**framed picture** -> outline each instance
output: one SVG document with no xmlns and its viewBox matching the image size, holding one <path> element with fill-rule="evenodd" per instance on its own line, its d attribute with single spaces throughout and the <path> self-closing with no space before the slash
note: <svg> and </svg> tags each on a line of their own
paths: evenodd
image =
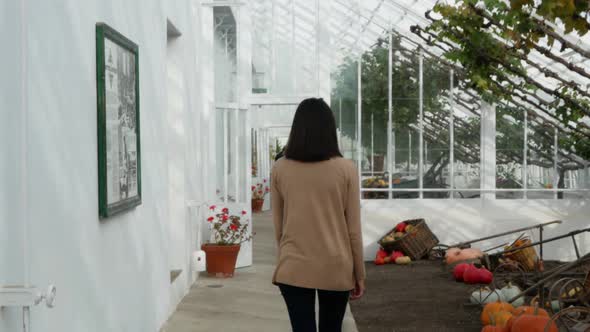
<svg viewBox="0 0 590 332">
<path fill-rule="evenodd" d="M 96 29 L 97 102 L 98 122 L 98 164 L 99 214 L 100 218 L 107 218 L 113 215 L 130 209 L 141 204 L 141 169 L 140 146 L 140 123 L 138 46 L 134 43 L 104 23 L 97 23 Z"/>
</svg>

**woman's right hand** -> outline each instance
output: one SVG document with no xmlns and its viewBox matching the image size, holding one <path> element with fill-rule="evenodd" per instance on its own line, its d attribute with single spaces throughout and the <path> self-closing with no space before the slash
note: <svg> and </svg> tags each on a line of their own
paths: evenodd
<svg viewBox="0 0 590 332">
<path fill-rule="evenodd" d="M 365 289 L 365 281 L 363 280 L 357 280 L 355 284 L 355 288 L 350 293 L 350 300 L 356 300 L 360 298 L 364 295 Z"/>
</svg>

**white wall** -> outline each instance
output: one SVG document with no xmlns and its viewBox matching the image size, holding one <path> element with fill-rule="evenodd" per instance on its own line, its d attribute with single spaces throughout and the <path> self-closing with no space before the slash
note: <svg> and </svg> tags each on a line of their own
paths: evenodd
<svg viewBox="0 0 590 332">
<path fill-rule="evenodd" d="M 205 8 L 202 13 L 195 1 L 126 0 L 50 1 L 26 0 L 27 56 L 23 62 L 19 50 L 19 1 L 0 1 L 0 42 L 11 51 L 1 53 L 0 102 L 2 111 L 0 151 L 0 283 L 23 283 L 22 223 L 30 223 L 29 258 L 32 283 L 41 287 L 53 282 L 58 288 L 57 306 L 52 310 L 37 306 L 32 311 L 32 331 L 158 331 L 195 277 L 189 271 L 188 255 L 191 250 L 189 215 L 185 200 L 203 201 L 213 199 L 214 189 L 208 175 L 215 166 L 211 151 L 214 135 L 210 110 L 213 98 L 211 55 L 204 50 L 211 49 L 212 24 Z M 95 26 L 96 22 L 105 22 L 139 45 L 143 204 L 131 211 L 101 222 L 98 218 L 97 197 Z M 24 63 L 28 69 L 26 92 L 28 96 L 27 121 L 23 120 L 19 97 L 19 68 Z M 0 331 L 16 331 L 20 320 L 18 312 L 5 311 L 0 313 Z M 167 60 L 166 25 L 168 17 L 183 34 L 170 48 L 171 58 Z M 26 135 L 27 160 L 23 163 L 20 157 L 24 142 L 18 138 L 25 123 L 28 128 Z M 21 172 L 27 171 L 27 196 L 19 196 Z M 169 272 L 172 267 L 184 270 L 174 285 L 170 285 Z M 201 23 L 209 23 L 210 30 L 200 28 Z M 172 90 L 167 89 L 165 84 L 176 84 Z"/>
<path fill-rule="evenodd" d="M 399 199 L 395 200 L 363 200 L 362 207 L 363 238 L 365 246 L 365 260 L 373 260 L 378 246 L 376 242 L 398 222 L 408 219 L 425 218 L 428 225 L 443 244 L 451 244 L 474 239 L 514 229 L 555 220 L 562 220 L 564 224 L 548 227 L 544 233 L 544 238 L 554 237 L 578 229 L 590 227 L 590 202 L 586 200 L 495 200 L 473 199 L 438 200 L 432 199 L 417 200 L 411 199 Z M 563 239 L 547 244 L 544 248 L 544 259 L 572 260 L 576 258 L 571 239 Z M 581 255 L 590 252 L 590 233 L 576 236 Z M 517 234 L 504 238 L 500 238 L 473 245 L 484 250 L 516 238 Z M 538 232 L 529 233 L 533 239 L 538 239 Z"/>
<path fill-rule="evenodd" d="M 20 142 L 22 109 L 20 92 L 21 88 L 21 73 L 22 67 L 20 61 L 21 55 L 21 32 L 20 5 L 18 1 L 1 1 L 0 6 L 0 40 L 3 50 L 10 50 L 10 52 L 3 52 L 0 56 L 0 73 L 2 73 L 0 83 L 0 135 L 0 245 L 0 284 L 22 283 L 24 268 L 21 256 L 22 251 L 21 242 L 13 240 L 22 238 L 21 222 L 24 210 L 19 206 L 21 191 L 20 181 L 22 172 L 19 161 L 22 157 L 23 146 L 24 142 Z M 8 317 L 15 317 L 20 313 L 13 309 L 0 310 L 0 331 L 10 331 L 14 325 L 8 321 Z M 11 244 L 11 247 L 5 247 L 4 244 Z"/>
</svg>

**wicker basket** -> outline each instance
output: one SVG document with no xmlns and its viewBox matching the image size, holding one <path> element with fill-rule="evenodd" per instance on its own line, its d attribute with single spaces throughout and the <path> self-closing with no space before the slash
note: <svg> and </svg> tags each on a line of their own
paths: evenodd
<svg viewBox="0 0 590 332">
<path fill-rule="evenodd" d="M 533 247 L 528 247 L 526 248 L 505 254 L 504 255 L 505 257 L 517 262 L 522 266 L 525 271 L 529 272 L 534 271 L 538 263 L 538 257 L 536 251 Z M 523 246 L 531 244 L 531 239 L 524 239 Z"/>
<path fill-rule="evenodd" d="M 426 255 L 433 247 L 439 243 L 438 239 L 429 228 L 424 219 L 405 220 L 404 223 L 412 225 L 413 229 L 402 237 L 393 241 L 388 241 L 384 239 L 389 235 L 395 233 L 395 228 L 393 229 L 384 236 L 378 242 L 385 250 L 390 251 L 396 250 L 401 251 L 413 260 L 419 259 Z"/>
</svg>

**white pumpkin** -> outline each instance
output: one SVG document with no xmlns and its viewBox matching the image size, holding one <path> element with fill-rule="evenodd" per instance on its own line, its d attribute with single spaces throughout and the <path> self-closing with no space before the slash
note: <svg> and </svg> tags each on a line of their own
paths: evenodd
<svg viewBox="0 0 590 332">
<path fill-rule="evenodd" d="M 512 285 L 510 281 L 509 283 L 500 290 L 501 300 L 506 302 L 510 300 L 521 293 L 522 292 L 518 286 L 514 285 Z M 524 305 L 525 301 L 524 302 L 524 297 L 520 297 L 513 302 L 511 303 L 514 307 L 518 307 Z"/>
<path fill-rule="evenodd" d="M 492 290 L 488 287 L 483 287 L 473 291 L 470 298 L 470 302 L 474 304 L 485 304 L 500 301 L 501 297 L 500 293 L 496 290 Z"/>
</svg>

